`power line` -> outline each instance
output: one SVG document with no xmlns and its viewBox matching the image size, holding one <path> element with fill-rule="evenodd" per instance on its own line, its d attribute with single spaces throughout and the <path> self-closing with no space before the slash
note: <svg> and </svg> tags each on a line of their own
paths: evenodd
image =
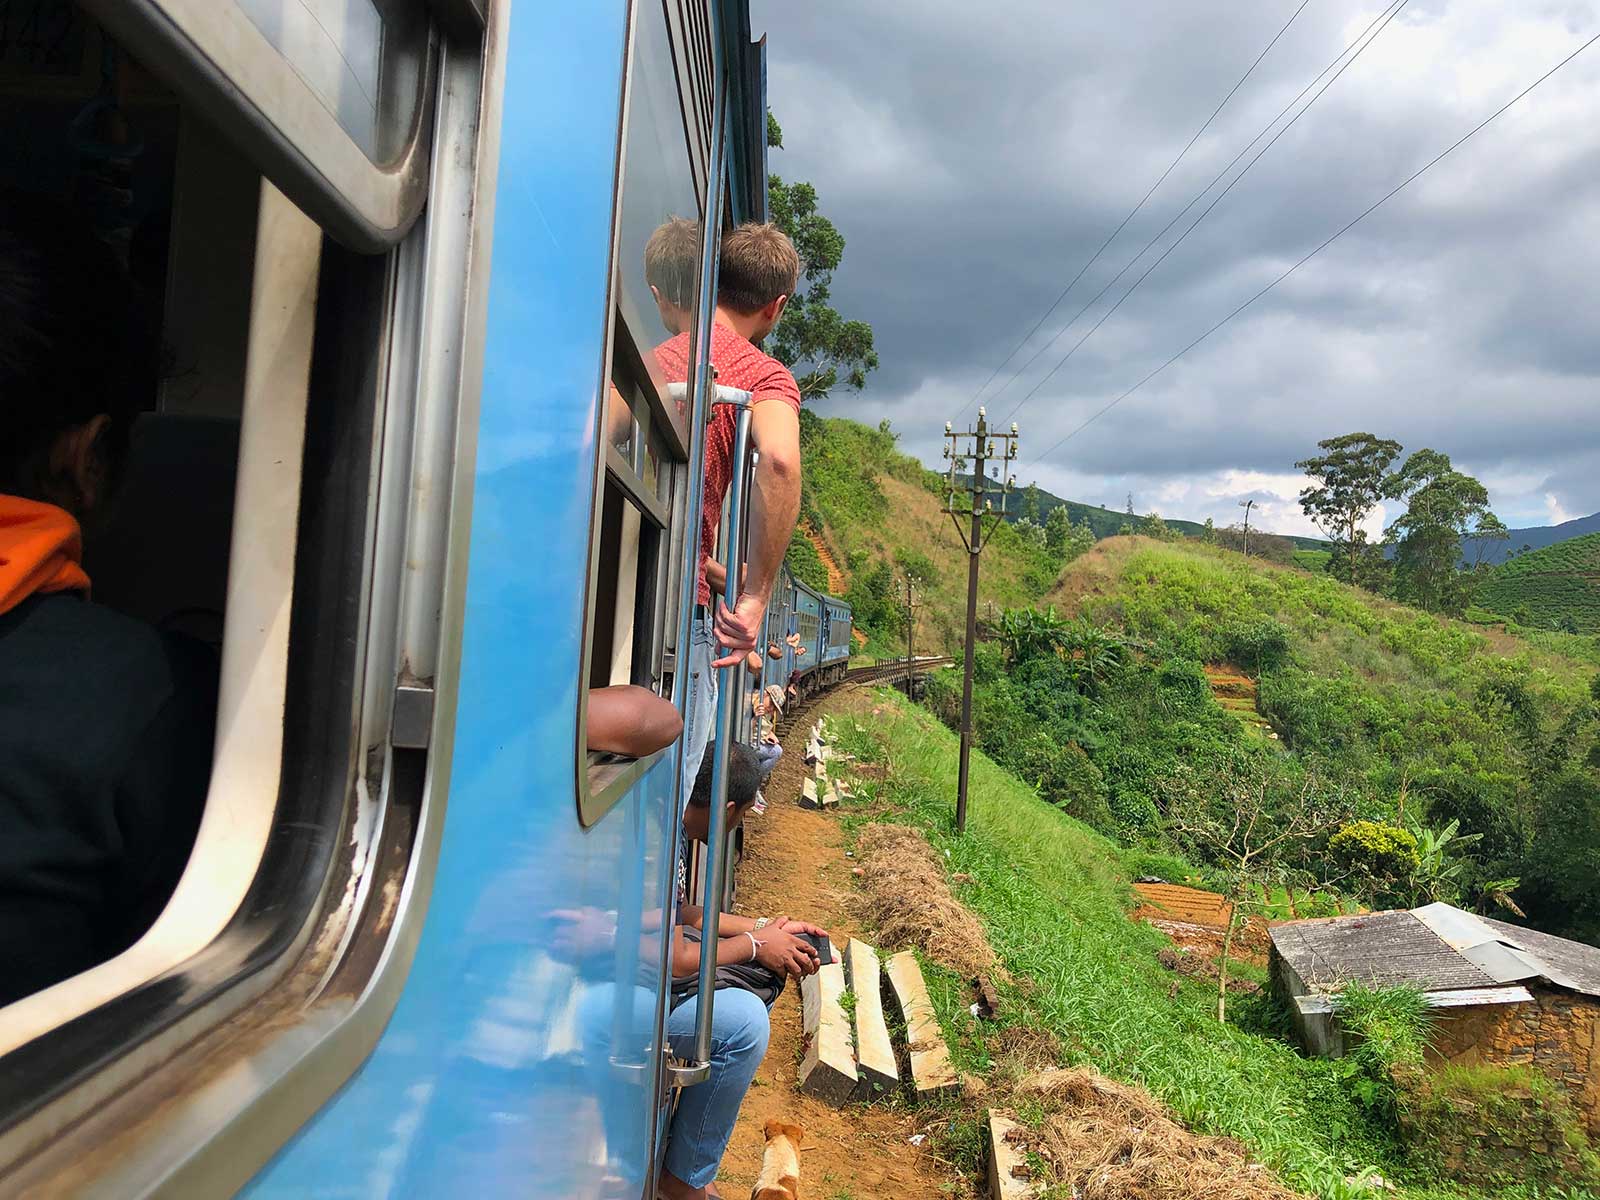
<svg viewBox="0 0 1600 1200">
<path fill-rule="evenodd" d="M 1181 151 L 1139 201 L 1082 267 L 1028 332 L 997 365 L 962 411 L 963 416 L 980 399 L 1001 370 L 1038 330 L 1134 217 L 1140 212 L 1170 174 L 1178 166 L 1223 109 L 1248 79 L 1273 47 L 1284 35 L 1311 0 L 1303 0 L 1213 111 Z"/>
<path fill-rule="evenodd" d="M 1313 249 L 1280 275 L 1134 385 L 1119 395 L 1039 455 L 1042 460 L 1163 372 L 1282 283 L 1307 263 L 1464 144 L 1600 40 L 1600 33 L 1589 39 L 1472 129 Z"/>
<path fill-rule="evenodd" d="M 1142 284 L 1191 234 L 1265 155 L 1333 85 L 1342 75 L 1381 34 L 1386 26 L 1410 1 L 1400 0 L 1388 12 L 1373 23 L 1378 26 L 1369 38 L 1365 32 L 1361 35 L 1365 39 L 1356 50 L 1289 121 L 1267 142 L 1200 214 L 1132 284 L 1086 333 L 1082 335 L 1044 376 L 1017 402 L 1006 416 L 1006 420 L 1011 419 L 1075 354 Z M 1136 256 L 1085 305 L 1061 331 L 1063 333 L 1080 317 L 1102 297 L 1172 226 L 1184 214 L 1182 212 Z M 1214 180 L 1183 212 L 1188 211 L 1218 180 Z M 1231 164 L 1224 170 L 1223 175 L 1231 168 Z M 1327 68 L 1318 77 L 1327 73 Z M 1273 125 L 1280 118 L 1274 118 Z M 1372 30 L 1373 26 L 1369 25 L 1368 29 Z M 1270 123 L 1267 130 L 1273 127 Z"/>
</svg>

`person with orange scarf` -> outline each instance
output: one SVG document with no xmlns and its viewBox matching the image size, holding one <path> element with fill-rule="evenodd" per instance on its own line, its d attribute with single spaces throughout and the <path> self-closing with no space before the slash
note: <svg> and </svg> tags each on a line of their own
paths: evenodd
<svg viewBox="0 0 1600 1200">
<path fill-rule="evenodd" d="M 82 564 L 82 519 L 105 507 L 113 491 L 132 420 L 154 401 L 160 349 L 136 292 L 113 254 L 67 211 L 43 209 L 0 197 L 0 1006 L 114 957 L 144 932 L 167 901 L 189 857 L 209 781 L 215 708 L 215 655 L 92 602 L 90 578 Z"/>
</svg>

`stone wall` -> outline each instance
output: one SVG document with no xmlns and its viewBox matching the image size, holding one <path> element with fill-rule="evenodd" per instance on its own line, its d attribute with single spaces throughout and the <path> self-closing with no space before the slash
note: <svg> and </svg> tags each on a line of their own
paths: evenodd
<svg viewBox="0 0 1600 1200">
<path fill-rule="evenodd" d="M 1432 1055 L 1436 1060 L 1462 1064 L 1528 1065 L 1566 1090 L 1585 1125 L 1590 1138 L 1600 1140 L 1600 1002 L 1581 995 L 1532 984 L 1533 1003 L 1438 1010 Z"/>
</svg>

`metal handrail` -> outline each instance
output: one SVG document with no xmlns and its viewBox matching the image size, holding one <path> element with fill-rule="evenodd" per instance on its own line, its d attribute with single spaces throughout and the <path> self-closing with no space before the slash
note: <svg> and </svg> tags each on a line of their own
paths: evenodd
<svg viewBox="0 0 1600 1200">
<path fill-rule="evenodd" d="M 697 599 L 706 456 L 693 431 L 703 428 L 712 415 L 711 400 L 713 369 L 710 360 L 725 188 L 721 185 L 725 169 L 727 80 L 723 78 L 715 93 L 712 118 L 714 133 L 708 170 L 707 210 L 698 283 L 697 305 L 692 337 L 693 403 L 689 426 L 691 455 L 687 482 L 685 551 L 690 565 L 685 572 L 681 591 L 672 702 L 680 712 L 685 711 L 693 614 Z M 687 1087 L 707 1080 L 710 1074 L 709 1020 L 705 1021 L 706 1036 L 697 1035 L 691 1063 L 665 1062 L 665 1077 L 670 1087 Z M 682 835 L 681 815 L 688 798 L 686 790 L 670 817 L 672 862 L 676 862 Z M 703 982 L 707 942 L 702 932 L 701 963 L 701 1014 L 708 1016 L 715 998 Z M 682 401 L 689 395 L 688 384 L 673 384 L 668 386 L 673 399 Z M 693 780 L 684 780 L 681 768 L 678 782 L 683 789 L 692 787 Z M 670 988 L 670 947 L 664 975 Z M 713 842 L 709 847 L 713 861 L 721 854 Z M 711 939 L 710 948 L 714 979 L 715 939 Z"/>
</svg>

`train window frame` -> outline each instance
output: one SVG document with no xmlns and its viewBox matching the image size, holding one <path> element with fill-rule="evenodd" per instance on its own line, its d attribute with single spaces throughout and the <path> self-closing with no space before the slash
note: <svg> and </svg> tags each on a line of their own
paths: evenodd
<svg viewBox="0 0 1600 1200">
<path fill-rule="evenodd" d="M 701 435 L 688 426 L 694 407 L 693 389 L 681 405 L 662 392 L 648 356 L 646 332 L 629 319 L 630 306 L 622 304 L 622 249 L 630 122 L 634 116 L 640 13 L 636 7 L 630 18 L 612 214 L 612 251 L 607 304 L 611 317 L 601 365 L 602 396 L 596 407 L 594 478 L 588 566 L 584 587 L 579 688 L 575 735 L 576 793 L 579 824 L 586 829 L 596 824 L 673 748 L 669 746 L 638 760 L 589 750 L 587 742 L 589 689 L 596 684 L 597 648 L 612 651 L 617 619 L 615 580 L 601 577 L 621 565 L 603 555 L 608 543 L 607 514 L 619 500 L 661 521 L 654 557 L 650 611 L 642 613 L 633 599 L 634 657 L 627 681 L 670 698 L 681 648 L 676 645 L 681 574 L 690 546 L 698 543 L 698 531 L 687 528 L 691 455 L 700 452 Z M 676 78 L 673 93 L 683 134 L 682 152 L 697 190 L 695 218 L 701 239 L 707 236 L 705 165 L 696 153 L 691 114 L 685 99 L 686 48 L 673 6 L 658 0 L 639 0 L 639 4 L 660 4 Z M 608 435 L 608 425 L 619 398 L 631 412 L 633 436 L 624 449 Z M 654 491 L 640 469 L 651 438 L 659 438 Z M 700 303 L 698 276 L 691 311 Z M 696 377 L 692 360 L 688 378 Z"/>
<path fill-rule="evenodd" d="M 425 917 L 442 830 L 454 737 L 453 708 L 430 713 L 418 743 L 401 737 L 401 693 L 453 693 L 459 663 L 500 125 L 508 17 L 495 5 L 483 40 L 444 57 L 437 103 L 441 136 L 430 172 L 439 213 L 390 255 L 364 256 L 346 251 L 263 178 L 262 203 L 319 252 L 317 283 L 297 289 L 281 277 L 303 254 L 273 263 L 273 238 L 257 245 L 281 283 L 260 298 L 280 325 L 311 314 L 307 376 L 299 397 L 263 386 L 261 400 L 302 414 L 302 456 L 262 444 L 258 457 L 299 475 L 287 509 L 292 569 L 272 563 L 291 589 L 286 665 L 272 716 L 281 735 L 267 811 L 270 840 L 244 871 L 245 899 L 222 912 L 223 931 L 192 957 L 68 1021 L 66 1011 L 0 1061 L 0 1189 L 115 1179 L 112 1191 L 226 1195 L 244 1184 L 346 1080 L 376 1043 L 400 997 Z M 263 375 L 293 364 L 292 342 L 279 337 L 256 361 Z M 230 580 L 228 621 L 249 620 Z M 168 911 L 172 912 L 200 855 L 199 844 Z M 257 531 L 235 523 L 232 552 Z M 384 582 L 395 585 L 388 605 L 375 603 Z M 433 489 L 414 488 L 419 475 L 441 482 Z M 0 1031 L 17 1008 L 0 1009 Z"/>
<path fill-rule="evenodd" d="M 202 110 L 303 211 L 338 240 L 361 253 L 382 253 L 400 242 L 415 221 L 426 199 L 433 135 L 433 97 L 437 87 L 441 41 L 424 0 L 383 0 L 383 5 L 414 10 L 424 29 L 425 44 L 418 59 L 410 125 L 390 162 L 373 162 L 294 64 L 282 55 L 236 0 L 74 0 L 85 11 L 168 82 L 186 103 Z"/>
</svg>

